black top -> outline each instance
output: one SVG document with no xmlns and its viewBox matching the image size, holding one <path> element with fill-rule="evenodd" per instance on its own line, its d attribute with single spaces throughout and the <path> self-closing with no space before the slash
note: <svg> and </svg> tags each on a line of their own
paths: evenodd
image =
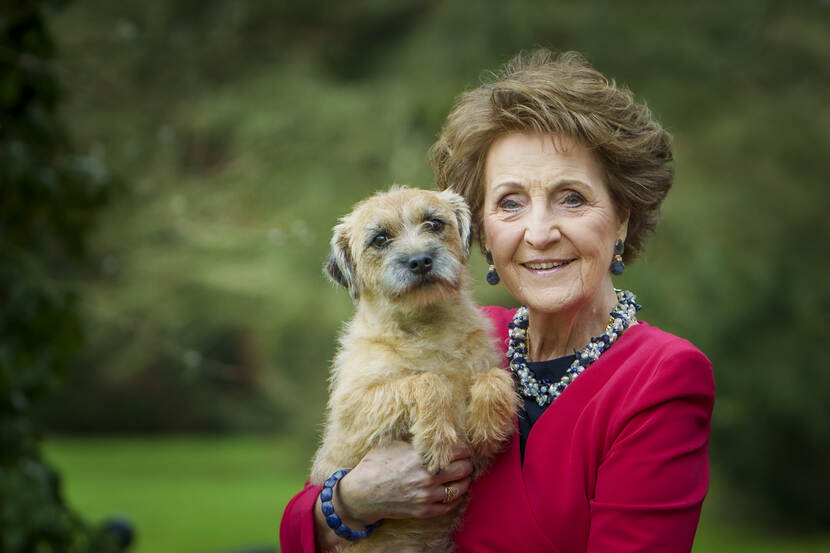
<svg viewBox="0 0 830 553">
<path fill-rule="evenodd" d="M 558 382 L 576 358 L 575 354 L 549 360 L 537 362 L 532 362 L 528 363 L 528 367 L 535 376 L 537 380 L 546 379 L 552 382 Z M 535 399 L 523 398 L 523 407 L 519 410 L 518 417 L 518 422 L 520 437 L 520 449 L 522 461 L 523 461 L 526 443 L 533 424 L 535 423 L 550 404 L 548 403 L 543 407 L 538 405 Z"/>
</svg>

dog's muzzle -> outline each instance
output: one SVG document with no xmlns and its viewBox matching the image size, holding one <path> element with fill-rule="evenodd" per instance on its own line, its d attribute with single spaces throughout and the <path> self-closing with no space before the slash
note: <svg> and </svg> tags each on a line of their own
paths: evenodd
<svg viewBox="0 0 830 553">
<path fill-rule="evenodd" d="M 433 263 L 433 257 L 428 254 L 418 254 L 409 258 L 407 262 L 407 266 L 414 275 L 420 276 L 424 276 L 432 271 Z"/>
<path fill-rule="evenodd" d="M 385 267 L 383 281 L 385 292 L 392 297 L 399 297 L 409 292 L 426 287 L 448 285 L 453 288 L 457 285 L 459 273 L 462 267 L 458 261 L 443 248 L 430 248 L 393 257 L 388 260 Z"/>
</svg>

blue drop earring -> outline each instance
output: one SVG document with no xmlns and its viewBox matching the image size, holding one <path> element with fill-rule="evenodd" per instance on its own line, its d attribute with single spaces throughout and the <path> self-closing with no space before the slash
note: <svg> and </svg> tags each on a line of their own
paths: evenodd
<svg viewBox="0 0 830 553">
<path fill-rule="evenodd" d="M 489 266 L 488 272 L 486 274 L 486 281 L 491 285 L 496 285 L 500 282 L 500 278 L 494 266 L 491 252 L 488 250 L 486 253 L 486 260 Z"/>
<path fill-rule="evenodd" d="M 622 254 L 624 251 L 624 244 L 622 240 L 617 240 L 614 246 L 614 256 L 610 268 L 611 273 L 615 275 L 621 275 L 624 271 L 625 266 L 624 266 L 622 258 Z"/>
</svg>

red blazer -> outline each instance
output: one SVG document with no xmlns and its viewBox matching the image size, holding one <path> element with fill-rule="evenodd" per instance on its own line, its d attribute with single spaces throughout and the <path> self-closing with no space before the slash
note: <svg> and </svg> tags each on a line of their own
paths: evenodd
<svg viewBox="0 0 830 553">
<path fill-rule="evenodd" d="M 707 358 L 690 343 L 642 322 L 630 329 L 555 400 L 534 425 L 526 444 L 524 463 L 520 460 L 518 434 L 485 474 L 472 485 L 469 504 L 455 537 L 456 553 L 517 552 L 527 553 L 636 552 L 670 553 L 690 551 L 709 477 L 708 441 L 714 394 L 712 367 Z M 287 504 L 279 530 L 282 553 L 314 553 L 313 508 L 320 488 L 308 486 Z M 514 311 L 490 306 L 485 309 L 503 343 Z"/>
</svg>

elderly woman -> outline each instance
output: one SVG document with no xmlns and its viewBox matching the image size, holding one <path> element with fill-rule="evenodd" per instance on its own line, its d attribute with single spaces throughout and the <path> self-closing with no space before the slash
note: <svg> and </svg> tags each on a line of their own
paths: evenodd
<svg viewBox="0 0 830 553">
<path fill-rule="evenodd" d="M 490 264 L 487 281 L 502 284 L 522 306 L 517 309 L 485 308 L 502 343 L 524 404 L 513 441 L 481 478 L 471 483 L 471 465 L 462 447 L 452 463 L 436 475 L 428 474 L 408 443 L 373 449 L 335 488 L 334 506 L 349 528 L 362 528 L 385 518 L 432 517 L 455 508 L 458 496 L 469 496 L 469 503 L 454 539 L 457 552 L 689 552 L 708 485 L 708 439 L 714 391 L 711 363 L 692 344 L 639 320 L 634 294 L 614 289 L 612 279 L 641 252 L 647 234 L 655 228 L 660 205 L 673 181 L 671 137 L 626 90 L 616 86 L 574 52 L 555 56 L 542 49 L 509 62 L 499 80 L 461 94 L 430 154 L 439 188 L 450 188 L 465 196 L 473 211 L 478 238 Z M 329 529 L 319 508 L 319 489 L 308 486 L 287 505 L 281 528 L 282 553 L 327 551 L 344 542 Z"/>
</svg>

